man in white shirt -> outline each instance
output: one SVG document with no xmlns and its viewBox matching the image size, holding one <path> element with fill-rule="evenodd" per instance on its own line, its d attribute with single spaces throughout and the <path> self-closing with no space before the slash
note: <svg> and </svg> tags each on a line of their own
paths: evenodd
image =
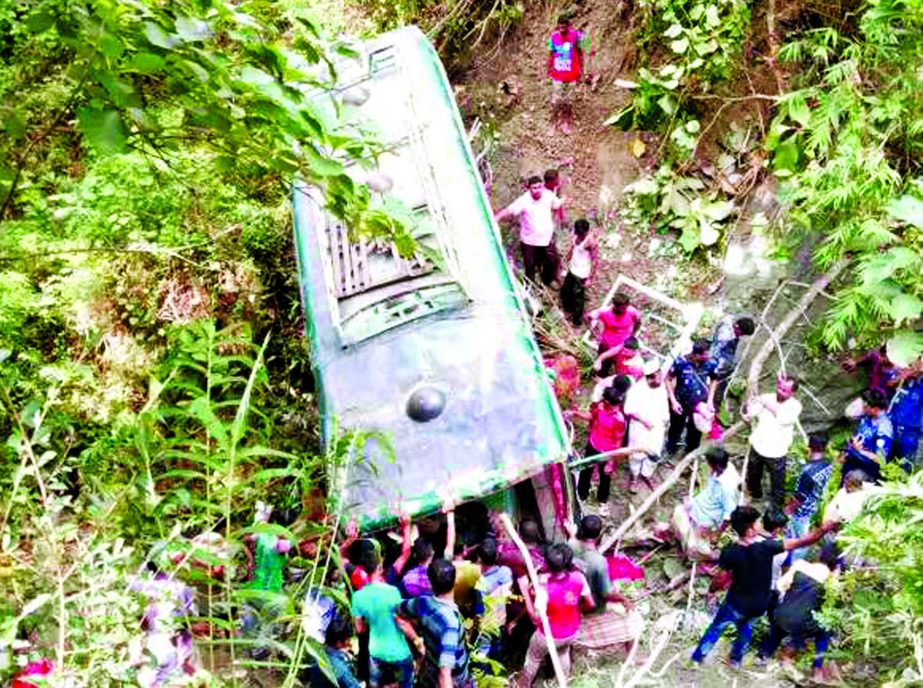
<svg viewBox="0 0 923 688">
<path fill-rule="evenodd" d="M 627 392 L 624 408 L 624 412 L 629 421 L 628 436 L 628 446 L 640 446 L 644 450 L 629 456 L 629 468 L 631 475 L 629 492 L 637 492 L 640 477 L 649 489 L 654 489 L 651 481 L 657 462 L 661 458 L 665 437 L 665 430 L 670 418 L 668 396 L 663 380 L 660 362 L 654 358 L 644 363 L 643 370 L 644 378 L 633 385 Z"/>
<path fill-rule="evenodd" d="M 872 485 L 870 477 L 861 470 L 856 469 L 846 474 L 843 485 L 826 506 L 822 518 L 822 523 L 837 522 L 849 523 L 861 514 L 866 500 L 873 494 L 873 490 L 869 489 Z"/>
<path fill-rule="evenodd" d="M 547 285 L 554 281 L 558 267 L 555 253 L 550 247 L 554 240 L 554 223 L 553 212 L 563 207 L 565 199 L 559 198 L 551 191 L 546 188 L 541 177 L 533 176 L 527 182 L 528 190 L 505 208 L 495 213 L 495 220 L 501 222 L 510 218 L 518 218 L 520 223 L 520 241 L 525 275 L 527 279 L 535 281 L 536 271 L 540 273 L 542 282 Z"/>
<path fill-rule="evenodd" d="M 775 394 L 765 394 L 749 399 L 744 416 L 754 424 L 749 440 L 751 449 L 746 478 L 748 492 L 753 499 L 762 499 L 762 480 L 764 469 L 769 467 L 772 507 L 777 510 L 782 510 L 784 502 L 785 476 L 788 452 L 793 442 L 795 426 L 802 410 L 802 404 L 793 397 L 799 382 L 794 378 L 781 375 L 777 378 Z"/>
</svg>

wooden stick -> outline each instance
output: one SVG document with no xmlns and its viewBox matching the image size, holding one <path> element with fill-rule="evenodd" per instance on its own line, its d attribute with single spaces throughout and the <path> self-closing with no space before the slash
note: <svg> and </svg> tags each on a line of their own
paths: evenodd
<svg viewBox="0 0 923 688">
<path fill-rule="evenodd" d="M 638 452 L 643 451 L 643 447 L 635 446 L 629 446 L 578 459 L 567 464 L 570 469 L 581 468 L 590 464 L 600 463 L 608 459 L 625 457 Z"/>
<path fill-rule="evenodd" d="M 752 447 L 749 443 L 742 467 L 741 483 L 739 487 L 740 491 L 739 505 L 744 505 L 747 503 L 745 486 L 746 486 L 747 480 L 746 474 L 747 474 L 749 460 Z"/>
<path fill-rule="evenodd" d="M 659 657 L 673 633 L 672 626 L 665 630 L 644 665 L 639 668 L 631 679 L 624 686 L 624 688 L 633 688 L 638 685 L 644 676 L 651 671 L 654 664 Z M 669 662 L 664 666 L 669 666 Z"/>
<path fill-rule="evenodd" d="M 539 589 L 537 572 L 528 549 L 516 531 L 508 514 L 503 513 L 498 517 L 508 535 L 517 547 L 524 561 L 531 584 L 537 595 Z M 563 671 L 551 631 L 546 611 L 542 606 L 536 605 L 535 607 L 541 622 L 542 631 L 546 641 L 548 651 L 558 683 L 561 688 L 567 688 L 567 679 Z"/>
<path fill-rule="evenodd" d="M 637 510 L 624 520 L 614 533 L 601 544 L 599 551 L 603 553 L 607 551 L 622 538 L 625 533 L 673 486 L 687 468 L 694 462 L 696 458 L 704 454 L 715 443 L 706 443 L 686 455 L 676 466 L 672 472 L 648 497 Z M 724 433 L 723 439 L 728 439 L 739 433 L 747 424 L 739 420 Z"/>
</svg>

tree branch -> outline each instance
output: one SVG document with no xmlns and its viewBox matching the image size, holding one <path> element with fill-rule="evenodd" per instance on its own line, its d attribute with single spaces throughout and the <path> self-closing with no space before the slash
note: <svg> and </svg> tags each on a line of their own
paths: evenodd
<svg viewBox="0 0 923 688">
<path fill-rule="evenodd" d="M 20 158 L 9 189 L 0 208 L 0 224 L 11 205 L 23 170 L 30 154 L 37 144 L 49 136 L 72 109 L 89 75 L 89 71 L 87 70 L 69 95 L 64 105 L 47 127 L 35 138 L 31 139 L 24 152 Z"/>
<path fill-rule="evenodd" d="M 849 263 L 848 258 L 841 258 L 822 275 L 816 279 L 795 305 L 776 327 L 773 332 L 774 336 L 768 338 L 763 344 L 754 357 L 751 362 L 747 380 L 749 393 L 753 395 L 758 393 L 760 375 L 764 366 L 772 352 L 776 341 L 780 340 L 797 321 L 802 314 L 832 281 L 836 279 Z"/>
</svg>

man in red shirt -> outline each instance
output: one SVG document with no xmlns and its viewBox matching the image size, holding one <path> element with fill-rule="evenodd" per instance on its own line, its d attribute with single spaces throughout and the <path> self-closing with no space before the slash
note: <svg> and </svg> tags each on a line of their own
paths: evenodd
<svg viewBox="0 0 923 688">
<path fill-rule="evenodd" d="M 640 329 L 642 318 L 639 310 L 631 306 L 629 296 L 620 292 L 614 295 L 610 310 L 599 309 L 589 313 L 591 329 L 595 329 L 598 324 L 602 326 L 599 338 L 598 358 L 594 364 L 595 369 L 602 372 L 604 377 L 608 375 L 613 364 L 613 359 L 618 355 L 627 339 L 637 334 Z"/>
<path fill-rule="evenodd" d="M 574 87 L 583 74 L 585 62 L 585 48 L 586 38 L 584 33 L 575 29 L 571 25 L 570 13 L 564 13 L 559 16 L 557 28 L 552 33 L 548 41 L 547 71 L 552 83 L 552 117 L 557 128 L 563 133 L 567 134 L 571 132 L 573 120 L 572 103 Z"/>
</svg>

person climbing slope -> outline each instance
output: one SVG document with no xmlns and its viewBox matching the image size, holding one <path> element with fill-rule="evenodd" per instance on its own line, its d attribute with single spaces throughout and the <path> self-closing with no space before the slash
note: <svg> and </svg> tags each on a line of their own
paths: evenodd
<svg viewBox="0 0 923 688">
<path fill-rule="evenodd" d="M 718 610 L 712 622 L 703 635 L 691 658 L 693 663 L 701 664 L 727 627 L 735 625 L 737 633 L 731 649 L 730 662 L 732 667 L 739 668 L 750 642 L 752 623 L 766 613 L 770 601 L 772 586 L 772 562 L 775 555 L 812 544 L 839 527 L 838 523 L 826 524 L 803 538 L 792 540 L 762 539 L 756 526 L 761 514 L 750 505 L 736 508 L 730 518 L 732 528 L 739 536 L 738 541 L 725 547 L 722 551 L 719 560 L 719 567 L 733 573 L 733 581 L 724 601 Z"/>
<path fill-rule="evenodd" d="M 610 370 L 614 367 L 614 359 L 618 354 L 627 339 L 637 334 L 641 328 L 642 318 L 641 312 L 631 304 L 630 299 L 627 294 L 619 292 L 614 295 L 609 309 L 602 308 L 592 311 L 589 315 L 591 328 L 599 339 L 598 356 L 594 364 L 594 369 L 601 372 L 605 376 L 610 374 Z"/>
<path fill-rule="evenodd" d="M 623 409 L 624 393 L 614 387 L 609 387 L 604 391 L 602 400 L 592 406 L 589 412 L 573 412 L 575 416 L 589 421 L 588 440 L 584 454 L 585 458 L 602 454 L 623 448 L 627 425 Z M 616 463 L 615 458 L 610 458 L 598 466 L 599 478 L 597 497 L 601 514 L 608 516 L 608 502 L 611 484 L 611 475 L 614 471 Z M 588 498 L 595 465 L 591 464 L 580 471 L 577 491 L 580 499 L 585 502 Z"/>
<path fill-rule="evenodd" d="M 495 213 L 495 219 L 498 223 L 516 217 L 520 223 L 520 242 L 525 278 L 534 282 L 538 273 L 543 284 L 549 285 L 555 280 L 557 267 L 555 255 L 550 246 L 554 240 L 554 222 L 552 212 L 564 206 L 565 200 L 545 188 L 541 177 L 533 176 L 527 180 L 528 189 L 507 207 Z"/>
</svg>

